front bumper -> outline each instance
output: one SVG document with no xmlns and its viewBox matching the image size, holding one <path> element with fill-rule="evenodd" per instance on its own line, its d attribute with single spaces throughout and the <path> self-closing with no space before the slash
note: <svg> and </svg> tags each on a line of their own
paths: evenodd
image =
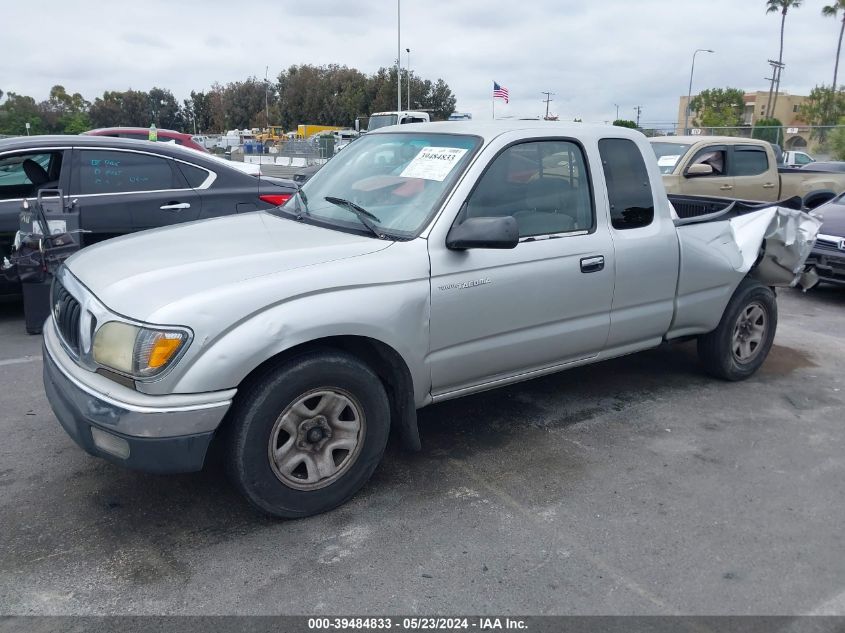
<svg viewBox="0 0 845 633">
<path fill-rule="evenodd" d="M 199 395 L 206 401 L 198 401 L 198 395 L 182 396 L 147 396 L 76 366 L 59 343 L 52 321 L 48 320 L 44 327 L 43 372 L 45 390 L 50 405 L 63 428 L 77 444 L 89 453 L 129 468 L 156 473 L 193 472 L 202 468 L 211 439 L 230 406 L 234 390 Z"/>
<path fill-rule="evenodd" d="M 813 249 L 806 261 L 806 265 L 812 265 L 815 269 L 820 280 L 829 283 L 841 285 L 845 285 L 845 251 L 831 248 L 819 248 L 818 243 Z"/>
</svg>

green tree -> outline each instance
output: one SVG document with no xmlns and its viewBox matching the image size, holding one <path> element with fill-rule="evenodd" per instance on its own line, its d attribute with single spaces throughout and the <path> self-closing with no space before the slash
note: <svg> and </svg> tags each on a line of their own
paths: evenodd
<svg viewBox="0 0 845 633">
<path fill-rule="evenodd" d="M 26 123 L 30 124 L 30 134 L 40 134 L 46 132 L 40 109 L 33 98 L 11 92 L 6 94 L 6 100 L 0 107 L 0 134 L 17 135 L 27 134 Z"/>
<path fill-rule="evenodd" d="M 776 118 L 762 118 L 755 121 L 752 133 L 752 138 L 763 140 L 777 144 L 782 144 L 784 137 L 782 126 L 782 122 Z"/>
<path fill-rule="evenodd" d="M 744 108 L 744 94 L 742 90 L 728 87 L 724 88 L 706 89 L 691 99 L 690 108 L 696 115 L 692 123 L 697 127 L 738 127 L 742 125 L 742 115 Z"/>
<path fill-rule="evenodd" d="M 51 133 L 64 133 L 75 134 L 90 129 L 90 121 L 87 114 L 91 104 L 78 93 L 68 94 L 63 85 L 55 85 L 51 89 L 48 99 L 38 104 L 44 124 L 45 131 Z"/>
<path fill-rule="evenodd" d="M 158 128 L 173 129 L 183 131 L 184 126 L 183 115 L 178 102 L 170 90 L 154 87 L 149 92 L 147 98 L 148 103 L 147 108 L 148 112 L 147 117 L 150 123 L 154 122 Z"/>
<path fill-rule="evenodd" d="M 782 65 L 784 42 L 785 21 L 789 8 L 799 8 L 804 0 L 767 0 L 767 6 L 766 13 L 781 13 L 780 42 L 778 61 Z M 774 112 L 777 100 L 777 93 L 779 89 L 779 80 L 778 83 L 778 90 L 775 90 L 774 97 L 770 88 L 769 101 L 770 107 L 767 107 L 767 114 Z"/>
<path fill-rule="evenodd" d="M 618 119 L 613 121 L 613 126 L 623 127 L 633 129 L 637 128 L 636 122 L 631 120 Z"/>
<path fill-rule="evenodd" d="M 845 160 L 845 118 L 839 119 L 839 127 L 835 128 L 830 134 L 829 139 L 829 148 L 836 160 Z"/>
<path fill-rule="evenodd" d="M 800 119 L 811 126 L 815 126 L 811 133 L 811 137 L 817 139 L 821 142 L 825 142 L 827 135 L 827 128 L 822 126 L 834 126 L 845 111 L 845 91 L 840 89 L 834 94 L 833 90 L 829 87 L 823 85 L 814 87 L 807 99 L 800 105 L 799 112 Z"/>
<path fill-rule="evenodd" d="M 150 105 L 150 96 L 147 92 L 130 89 L 124 92 L 116 91 L 106 91 L 101 98 L 96 98 L 90 109 L 89 113 L 93 127 L 133 126 L 148 127 L 154 120 Z"/>
<path fill-rule="evenodd" d="M 845 0 L 836 0 L 833 4 L 822 7 L 822 15 L 836 18 L 840 10 L 842 11 L 842 17 L 838 40 L 835 62 L 833 80 L 832 86 L 835 91 L 837 89 L 838 73 L 838 67 L 843 35 L 845 31 Z"/>
</svg>

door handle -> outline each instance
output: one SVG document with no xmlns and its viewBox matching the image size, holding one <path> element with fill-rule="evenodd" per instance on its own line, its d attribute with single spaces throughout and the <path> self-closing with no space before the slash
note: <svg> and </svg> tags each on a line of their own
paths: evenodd
<svg viewBox="0 0 845 633">
<path fill-rule="evenodd" d="M 176 211 L 190 208 L 190 203 L 182 202 L 183 203 L 172 202 L 161 206 L 160 207 L 161 210 L 172 211 Z"/>
<path fill-rule="evenodd" d="M 732 187 L 734 186 L 725 184 L 726 185 L 719 186 L 720 190 L 730 190 L 734 188 Z"/>
<path fill-rule="evenodd" d="M 770 189 L 768 188 L 772 188 L 775 186 L 774 183 L 765 183 L 763 186 L 763 188 Z"/>
<path fill-rule="evenodd" d="M 580 259 L 580 266 L 581 272 L 586 273 L 597 272 L 603 270 L 605 261 L 603 256 L 594 256 Z"/>
</svg>

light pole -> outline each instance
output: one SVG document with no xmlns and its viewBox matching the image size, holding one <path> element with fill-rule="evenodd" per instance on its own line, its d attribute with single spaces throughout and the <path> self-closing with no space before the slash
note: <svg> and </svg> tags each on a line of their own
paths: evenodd
<svg viewBox="0 0 845 633">
<path fill-rule="evenodd" d="M 411 108 L 410 92 L 411 90 L 411 77 L 410 54 L 410 49 L 406 47 L 407 59 L 407 97 L 406 104 L 409 111 Z"/>
<path fill-rule="evenodd" d="M 265 126 L 269 131 L 269 85 L 268 76 L 269 66 L 265 66 L 265 80 L 264 78 L 265 85 Z"/>
<path fill-rule="evenodd" d="M 693 77 L 695 62 L 695 58 L 698 52 L 703 52 L 714 53 L 714 51 L 710 49 L 696 49 L 693 54 L 692 61 L 688 92 L 688 98 L 686 103 L 684 125 L 684 134 L 688 134 L 688 125 L 690 110 L 691 93 Z"/>
<path fill-rule="evenodd" d="M 402 108 L 401 103 L 401 37 L 401 0 L 397 0 L 397 56 L 396 60 L 397 64 L 397 111 L 401 112 Z"/>
<path fill-rule="evenodd" d="M 619 120 L 619 107 L 621 107 L 617 104 L 612 104 L 615 106 L 616 110 L 616 120 Z"/>
</svg>

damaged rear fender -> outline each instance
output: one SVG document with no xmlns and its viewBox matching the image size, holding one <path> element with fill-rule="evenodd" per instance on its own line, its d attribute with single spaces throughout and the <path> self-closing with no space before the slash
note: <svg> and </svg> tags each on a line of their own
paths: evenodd
<svg viewBox="0 0 845 633">
<path fill-rule="evenodd" d="M 747 276 L 769 286 L 791 287 L 795 286 L 812 287 L 815 277 L 812 271 L 805 273 L 804 264 L 812 248 L 821 223 L 819 216 L 781 206 L 771 206 L 756 210 L 696 223 L 682 223 L 677 229 L 681 256 L 674 318 L 667 339 L 710 332 L 717 326 L 730 297 L 743 278 Z"/>
</svg>

